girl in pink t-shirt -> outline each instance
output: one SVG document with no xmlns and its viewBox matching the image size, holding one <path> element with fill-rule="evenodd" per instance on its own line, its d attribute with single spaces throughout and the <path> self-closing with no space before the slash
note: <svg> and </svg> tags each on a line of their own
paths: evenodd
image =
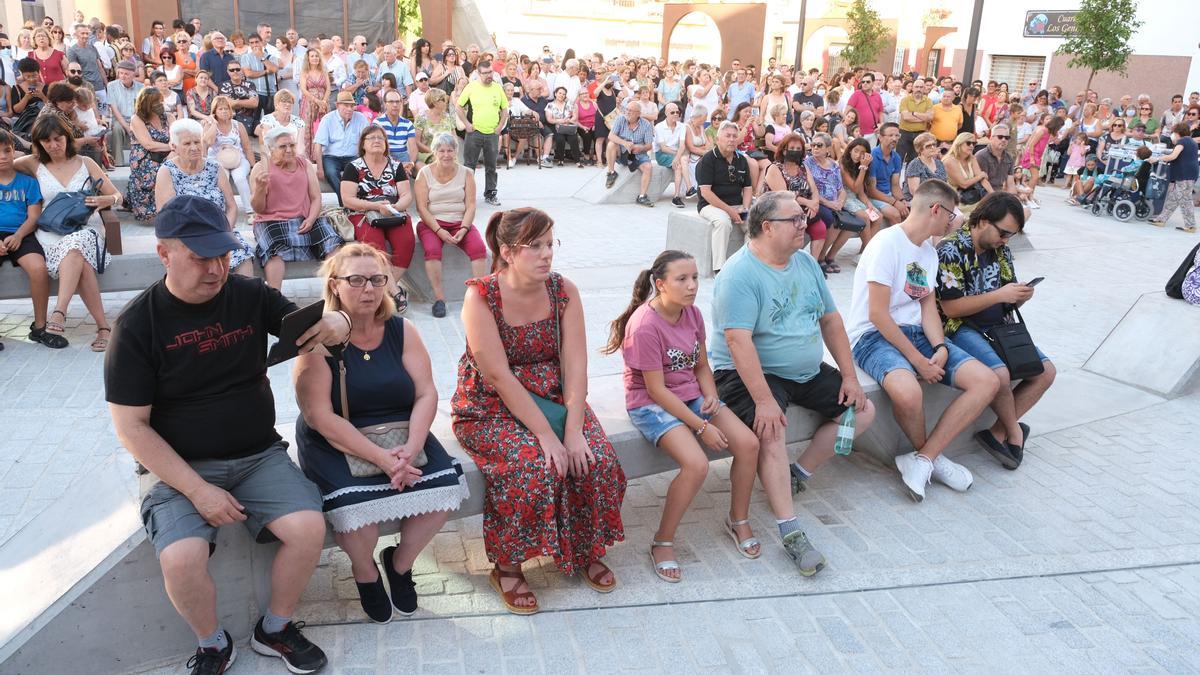
<svg viewBox="0 0 1200 675">
<path fill-rule="evenodd" d="M 730 472 L 731 506 L 725 527 L 742 556 L 757 559 L 761 549 L 748 523 L 748 508 L 756 473 L 758 442 L 753 433 L 719 401 L 712 371 L 706 355 L 704 319 L 694 302 L 698 287 L 698 270 L 692 255 L 678 251 L 665 251 L 656 258 L 651 268 L 638 274 L 629 308 L 611 325 L 610 339 L 603 353 L 622 351 L 627 410 L 635 427 L 679 464 L 681 470 L 669 486 L 661 523 L 649 550 L 655 575 L 671 584 L 681 581 L 681 571 L 673 553 L 673 540 L 678 524 L 707 476 L 708 459 L 700 443 L 714 450 L 727 450 L 734 456 Z"/>
</svg>

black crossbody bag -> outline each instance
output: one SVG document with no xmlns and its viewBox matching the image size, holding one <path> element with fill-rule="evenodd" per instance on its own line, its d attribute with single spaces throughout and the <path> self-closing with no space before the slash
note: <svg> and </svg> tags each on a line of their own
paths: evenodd
<svg viewBox="0 0 1200 675">
<path fill-rule="evenodd" d="M 1044 366 L 1019 310 L 1013 305 L 1010 310 L 1015 319 L 984 330 L 970 320 L 964 323 L 982 334 L 988 341 L 996 353 L 1006 365 L 1011 380 L 1020 380 L 1039 375 L 1044 372 Z"/>
</svg>

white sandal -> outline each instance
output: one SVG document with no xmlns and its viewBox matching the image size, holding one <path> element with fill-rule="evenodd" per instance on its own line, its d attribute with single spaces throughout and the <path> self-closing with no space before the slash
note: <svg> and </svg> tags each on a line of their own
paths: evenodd
<svg viewBox="0 0 1200 675">
<path fill-rule="evenodd" d="M 653 550 L 656 547 L 660 547 L 673 548 L 673 542 L 667 541 L 666 542 L 654 540 L 651 545 L 649 553 L 655 574 L 661 579 L 669 583 L 677 583 L 681 581 L 681 577 L 674 577 L 664 574 L 665 571 L 674 570 L 678 571 L 681 569 L 677 560 L 671 560 L 658 562 L 654 559 Z"/>
<path fill-rule="evenodd" d="M 734 542 L 740 554 L 745 557 L 751 559 L 757 559 L 761 554 L 761 547 L 760 543 L 756 538 L 752 537 L 742 540 L 738 536 L 734 528 L 738 526 L 749 525 L 749 520 L 732 521 L 728 515 L 725 522 L 727 531 Z M 757 546 L 759 550 L 751 555 L 750 550 Z"/>
</svg>

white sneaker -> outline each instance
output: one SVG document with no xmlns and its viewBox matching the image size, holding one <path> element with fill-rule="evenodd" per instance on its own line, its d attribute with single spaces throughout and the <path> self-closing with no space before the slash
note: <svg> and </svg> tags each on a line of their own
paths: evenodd
<svg viewBox="0 0 1200 675">
<path fill-rule="evenodd" d="M 939 456 L 932 462 L 932 478 L 944 484 L 954 490 L 962 492 L 970 488 L 973 482 L 973 476 L 967 468 L 949 459 L 944 454 Z"/>
<path fill-rule="evenodd" d="M 895 458 L 895 463 L 901 474 L 902 480 L 914 501 L 919 502 L 923 501 L 925 494 L 925 486 L 929 483 L 931 474 L 933 470 L 933 465 L 928 459 L 915 452 L 900 455 Z"/>
<path fill-rule="evenodd" d="M 1041 205 L 1037 201 L 1031 200 L 1026 205 L 1031 209 L 1040 209 Z"/>
</svg>

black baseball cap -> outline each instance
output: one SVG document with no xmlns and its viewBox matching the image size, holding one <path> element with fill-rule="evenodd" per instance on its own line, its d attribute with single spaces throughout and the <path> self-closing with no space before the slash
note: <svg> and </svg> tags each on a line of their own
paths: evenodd
<svg viewBox="0 0 1200 675">
<path fill-rule="evenodd" d="M 242 246 L 229 227 L 225 212 L 214 203 L 204 198 L 192 195 L 181 195 L 172 199 L 159 210 L 155 220 L 155 236 L 160 239 L 179 239 L 193 252 L 204 258 L 219 257 Z"/>
</svg>

